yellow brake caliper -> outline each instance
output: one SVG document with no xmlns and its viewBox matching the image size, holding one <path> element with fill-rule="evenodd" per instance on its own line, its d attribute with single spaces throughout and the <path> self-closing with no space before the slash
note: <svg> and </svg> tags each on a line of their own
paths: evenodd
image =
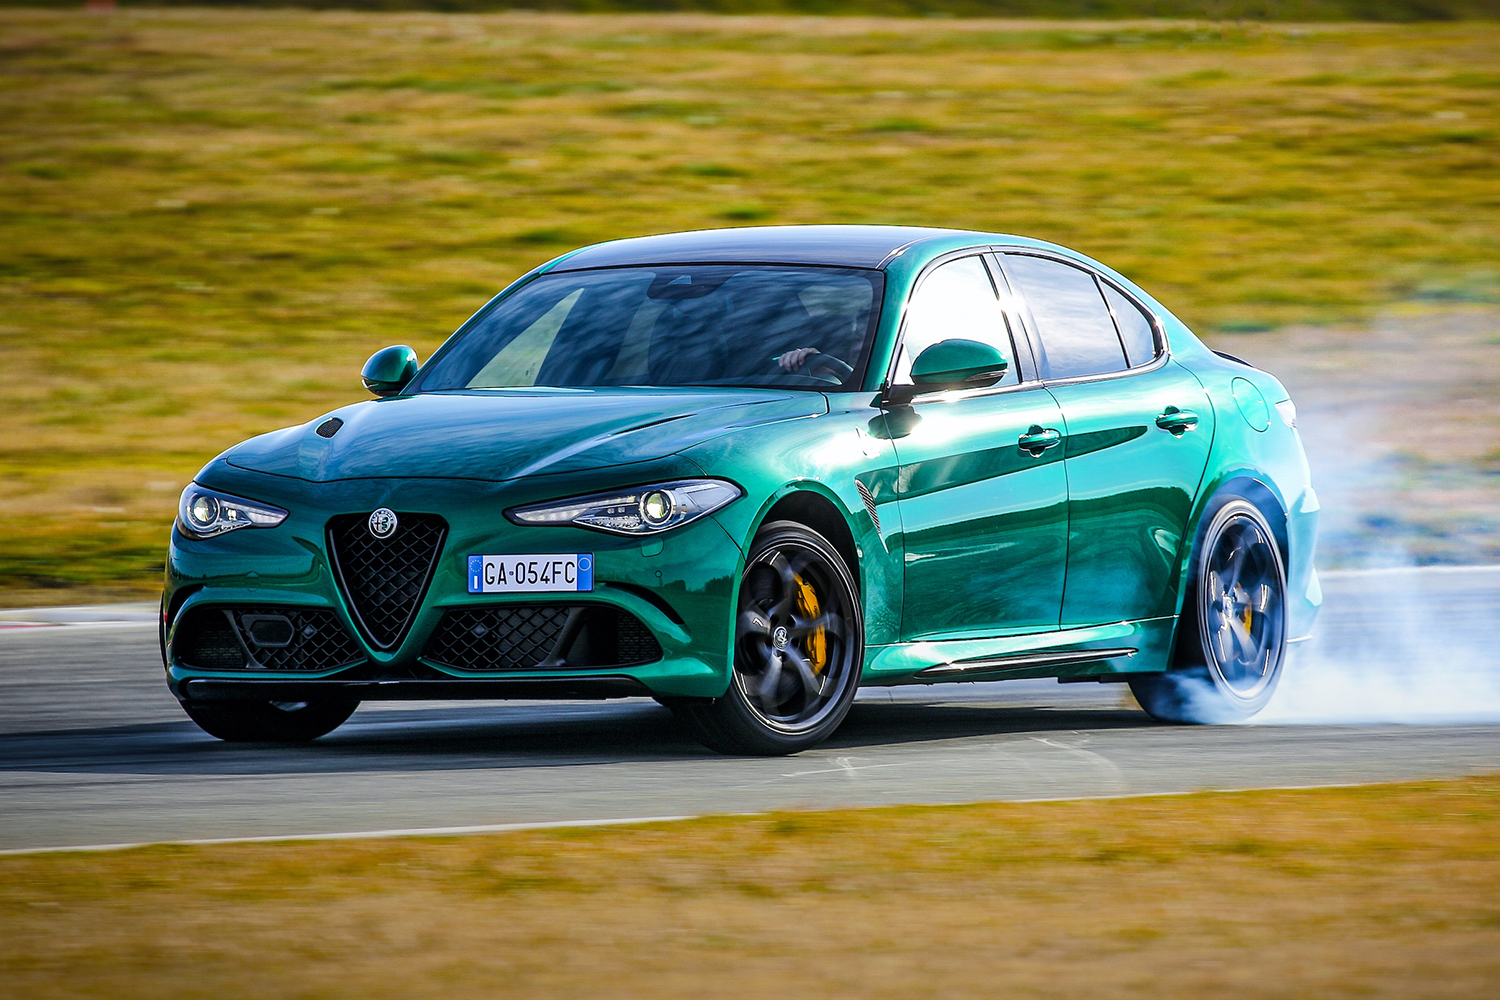
<svg viewBox="0 0 1500 1000">
<path fill-rule="evenodd" d="M 827 660 L 827 646 L 825 630 L 820 627 L 813 630 L 806 636 L 804 649 L 814 673 L 819 674 L 825 669 Z M 799 576 L 795 576 L 796 596 L 796 608 L 799 614 L 809 621 L 816 620 L 820 614 L 820 603 L 814 588 Z"/>
</svg>

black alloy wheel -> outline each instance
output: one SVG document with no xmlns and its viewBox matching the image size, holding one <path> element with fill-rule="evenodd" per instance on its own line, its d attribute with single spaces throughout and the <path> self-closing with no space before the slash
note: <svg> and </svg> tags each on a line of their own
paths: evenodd
<svg viewBox="0 0 1500 1000">
<path fill-rule="evenodd" d="M 309 742 L 330 732 L 346 721 L 359 705 L 358 700 L 351 698 L 333 698 L 307 702 L 235 701 L 183 702 L 183 708 L 196 724 L 208 734 L 228 742 L 295 743 Z"/>
<path fill-rule="evenodd" d="M 1279 545 L 1261 510 L 1242 498 L 1233 498 L 1214 509 L 1203 535 L 1189 587 L 1190 612 L 1185 608 L 1178 641 L 1180 669 L 1161 674 L 1139 676 L 1131 681 L 1132 691 L 1146 712 L 1163 721 L 1209 723 L 1242 721 L 1260 711 L 1270 701 L 1282 672 L 1286 643 L 1286 572 Z"/>
<path fill-rule="evenodd" d="M 774 522 L 763 527 L 753 545 L 742 576 L 736 616 L 733 675 L 726 695 L 713 700 L 673 702 L 672 707 L 705 745 L 720 752 L 781 756 L 808 748 L 829 737 L 846 715 L 857 688 L 863 660 L 863 618 L 858 591 L 851 573 L 833 546 L 819 534 L 796 522 Z"/>
</svg>

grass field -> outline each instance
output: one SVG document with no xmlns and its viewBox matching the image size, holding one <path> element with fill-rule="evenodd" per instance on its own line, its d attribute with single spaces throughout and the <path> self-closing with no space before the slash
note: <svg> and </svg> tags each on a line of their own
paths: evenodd
<svg viewBox="0 0 1500 1000">
<path fill-rule="evenodd" d="M 531 11 L 589 13 L 644 13 L 693 12 L 734 15 L 811 15 L 919 17 L 1098 19 L 1103 18 L 1197 18 L 1215 21 L 1344 22 L 1431 22 L 1500 19 L 1500 0 L 205 0 L 118 0 L 119 7 L 187 7 L 286 8 L 388 11 L 494 12 L 513 8 Z M 78 8 L 78 0 L 0 0 L 0 7 Z"/>
<path fill-rule="evenodd" d="M 1412 785 L 1041 804 L 1000 804 L 715 818 L 644 827 L 563 830 L 466 838 L 145 848 L 118 852 L 0 857 L 0 994 L 28 998 L 597 997 L 1231 997 L 1493 998 L 1500 985 L 1500 778 Z"/>
<path fill-rule="evenodd" d="M 0 351 L 10 372 L 0 454 L 0 601 L 37 602 L 151 590 L 177 493 L 201 464 L 235 441 L 361 397 L 356 369 L 375 348 L 404 341 L 426 356 L 473 308 L 527 267 L 580 243 L 653 231 L 745 224 L 820 222 L 919 223 L 990 229 L 1050 238 L 1098 255 L 1139 280 L 1200 328 L 1245 336 L 1293 322 L 1359 321 L 1401 302 L 1492 301 L 1500 291 L 1499 25 L 1334 26 L 618 16 L 373 14 L 206 10 L 83 12 L 0 10 Z"/>
</svg>

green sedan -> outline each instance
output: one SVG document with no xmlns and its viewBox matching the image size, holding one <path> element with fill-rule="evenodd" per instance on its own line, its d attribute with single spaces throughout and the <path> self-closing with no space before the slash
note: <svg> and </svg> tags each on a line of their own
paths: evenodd
<svg viewBox="0 0 1500 1000">
<path fill-rule="evenodd" d="M 578 249 L 534 269 L 493 298 L 421 366 L 410 347 L 384 348 L 364 366 L 363 383 L 377 397 L 244 442 L 211 461 L 183 493 L 168 555 L 160 637 L 170 690 L 204 731 L 226 740 L 301 742 L 329 733 L 365 699 L 656 698 L 713 750 L 781 755 L 818 744 L 841 724 L 859 687 L 1054 676 L 1065 682 L 1126 682 L 1150 715 L 1168 722 L 1236 721 L 1254 714 L 1272 697 L 1289 644 L 1308 636 L 1322 597 L 1312 563 L 1318 508 L 1289 395 L 1274 376 L 1210 349 L 1148 293 L 1108 267 L 1062 246 L 1007 235 L 906 227 L 810 226 L 701 231 L 622 240 Z"/>
</svg>

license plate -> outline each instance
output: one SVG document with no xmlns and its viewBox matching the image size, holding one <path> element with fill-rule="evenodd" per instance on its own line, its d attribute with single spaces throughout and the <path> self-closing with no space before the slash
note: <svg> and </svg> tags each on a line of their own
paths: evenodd
<svg viewBox="0 0 1500 1000">
<path fill-rule="evenodd" d="M 515 555 L 472 555 L 468 557 L 468 592 L 473 594 L 490 593 L 572 592 L 593 591 L 593 554 L 519 554 Z"/>
</svg>

